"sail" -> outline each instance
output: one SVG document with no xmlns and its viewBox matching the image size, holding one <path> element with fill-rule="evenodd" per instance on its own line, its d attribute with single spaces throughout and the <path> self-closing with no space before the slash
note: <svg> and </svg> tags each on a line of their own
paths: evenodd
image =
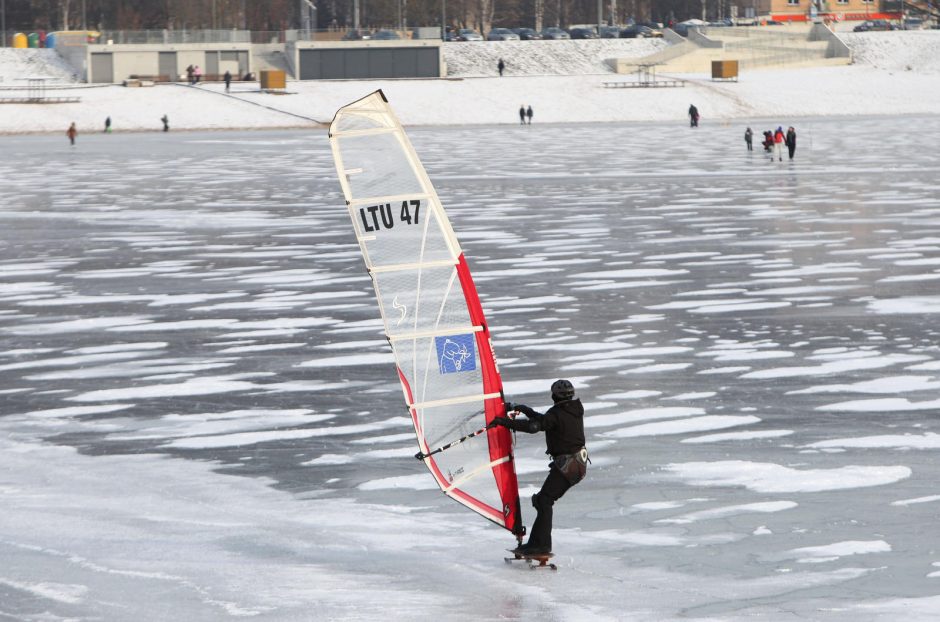
<svg viewBox="0 0 940 622">
<path fill-rule="evenodd" d="M 422 459 L 445 494 L 517 535 L 523 531 L 510 430 L 492 424 L 494 418 L 505 416 L 502 386 L 485 318 L 466 260 L 432 184 L 381 90 L 339 109 L 330 127 L 330 139 L 337 171 L 360 247 L 374 286 L 389 343 L 393 351 L 404 396 L 412 418 Z"/>
</svg>

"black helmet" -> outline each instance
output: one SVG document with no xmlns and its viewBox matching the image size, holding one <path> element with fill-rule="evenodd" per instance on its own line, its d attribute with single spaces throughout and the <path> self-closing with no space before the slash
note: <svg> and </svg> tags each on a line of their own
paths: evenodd
<svg viewBox="0 0 940 622">
<path fill-rule="evenodd" d="M 574 388 L 571 382 L 562 378 L 552 384 L 551 389 L 552 396 L 555 401 L 569 400 L 574 398 L 575 392 Z"/>
</svg>

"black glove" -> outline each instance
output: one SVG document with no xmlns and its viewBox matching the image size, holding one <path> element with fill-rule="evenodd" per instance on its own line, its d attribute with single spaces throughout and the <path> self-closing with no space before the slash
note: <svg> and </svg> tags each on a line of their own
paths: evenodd
<svg viewBox="0 0 940 622">
<path fill-rule="evenodd" d="M 507 413 L 508 412 L 513 411 L 517 409 L 517 405 L 513 403 L 509 402 L 504 402 L 505 408 Z"/>
<path fill-rule="evenodd" d="M 512 420 L 508 418 L 504 417 L 498 417 L 493 419 L 493 423 L 497 425 L 497 426 L 501 426 L 509 428 L 512 422 Z"/>
</svg>

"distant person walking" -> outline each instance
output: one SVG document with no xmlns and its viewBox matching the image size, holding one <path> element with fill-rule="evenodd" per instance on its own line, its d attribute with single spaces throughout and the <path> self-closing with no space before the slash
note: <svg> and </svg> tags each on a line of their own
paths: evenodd
<svg viewBox="0 0 940 622">
<path fill-rule="evenodd" d="M 194 68 L 192 64 L 191 64 L 186 67 L 187 80 L 190 84 L 194 84 Z"/>
<path fill-rule="evenodd" d="M 105 124 L 104 133 L 111 133 L 111 119 L 109 115 L 105 120 Z"/>
<path fill-rule="evenodd" d="M 753 151 L 753 143 L 752 145 L 753 137 L 753 133 L 750 127 L 747 127 L 745 132 L 744 137 L 748 151 Z"/>
<path fill-rule="evenodd" d="M 161 120 L 163 124 L 163 131 L 168 133 L 169 129 L 169 123 L 168 118 L 166 114 L 165 113 L 161 119 Z"/>
<path fill-rule="evenodd" d="M 203 74 L 202 70 L 197 64 L 194 68 L 194 78 L 195 82 L 193 83 L 198 83 L 200 80 Z"/>
<path fill-rule="evenodd" d="M 500 58 L 497 66 L 500 77 L 502 77 L 505 68 L 505 64 L 502 58 Z"/>
<path fill-rule="evenodd" d="M 788 149 L 789 155 L 789 159 L 792 160 L 794 159 L 794 155 L 796 148 L 796 133 L 794 127 L 790 126 L 786 134 L 785 139 L 785 143 Z"/>
<path fill-rule="evenodd" d="M 529 126 L 532 122 L 533 112 L 531 105 L 527 107 L 526 114 Z"/>
<path fill-rule="evenodd" d="M 782 126 L 778 126 L 777 130 L 774 133 L 773 139 L 774 141 L 774 150 L 771 160 L 775 155 L 779 161 L 782 161 L 782 157 L 783 147 L 785 143 L 785 135 L 782 129 Z"/>
<path fill-rule="evenodd" d="M 69 139 L 72 146 L 74 146 L 77 135 L 78 134 L 75 122 L 72 122 L 66 133 L 66 134 Z"/>
<path fill-rule="evenodd" d="M 525 123 L 526 125 L 526 114 L 525 105 L 521 105 L 519 111 L 520 123 L 524 125 Z"/>
<path fill-rule="evenodd" d="M 700 118 L 699 112 L 694 105 L 690 105 L 688 112 L 688 116 L 690 117 L 690 127 L 698 127 L 699 118 Z"/>
<path fill-rule="evenodd" d="M 231 72 L 227 70 L 224 75 L 223 77 L 225 84 L 225 92 L 229 92 L 230 88 L 230 85 L 232 78 Z"/>
</svg>

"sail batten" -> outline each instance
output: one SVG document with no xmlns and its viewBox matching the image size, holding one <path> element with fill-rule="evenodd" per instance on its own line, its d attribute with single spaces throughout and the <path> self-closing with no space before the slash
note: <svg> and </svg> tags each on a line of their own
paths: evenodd
<svg viewBox="0 0 940 622">
<path fill-rule="evenodd" d="M 456 262 L 451 260 L 441 260 L 429 262 L 417 262 L 405 264 L 398 264 L 378 266 L 373 266 L 368 270 L 373 273 L 391 272 L 424 268 L 451 266 L 457 266 Z"/>
<path fill-rule="evenodd" d="M 498 393 L 490 394 L 476 394 L 465 396 L 461 396 L 433 401 L 409 404 L 409 407 L 422 409 L 432 407 L 453 405 L 477 401 L 480 399 L 494 399 L 503 397 Z"/>
<path fill-rule="evenodd" d="M 330 139 L 339 179 L 353 227 L 374 286 L 386 335 L 393 352 L 402 389 L 414 425 L 419 454 L 442 493 L 519 536 L 523 532 L 511 432 L 492 423 L 494 419 L 505 415 L 502 385 L 482 308 L 462 249 L 424 167 L 381 90 L 339 109 L 330 127 Z"/>
<path fill-rule="evenodd" d="M 430 199 L 429 195 L 415 194 L 404 194 L 406 195 L 401 195 L 377 197 L 367 197 L 351 200 L 347 203 L 351 207 L 358 207 L 375 203 L 394 202 L 400 202 L 404 200 L 416 199 Z M 360 170 L 359 173 L 364 172 Z"/>
<path fill-rule="evenodd" d="M 413 340 L 419 338 L 434 337 L 448 335 L 457 331 L 469 333 L 474 333 L 483 330 L 483 327 L 469 325 L 461 326 L 454 325 L 446 328 L 442 328 L 435 330 L 416 331 L 410 332 L 390 334 L 386 334 L 389 341 L 394 342 L 406 340 Z"/>
</svg>

